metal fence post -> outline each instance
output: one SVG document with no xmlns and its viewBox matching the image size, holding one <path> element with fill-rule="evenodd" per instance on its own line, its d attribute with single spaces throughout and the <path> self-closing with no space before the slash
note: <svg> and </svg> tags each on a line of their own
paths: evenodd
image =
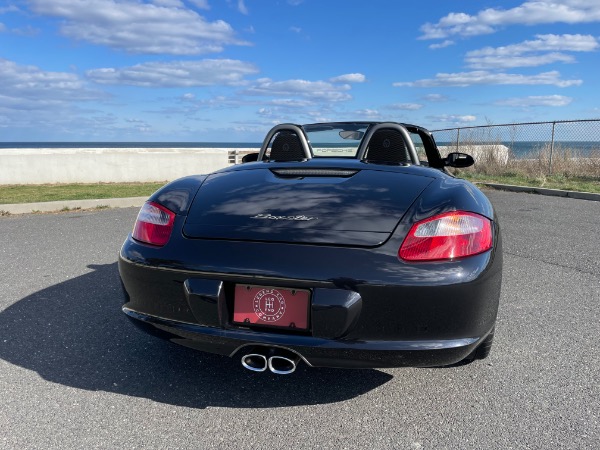
<svg viewBox="0 0 600 450">
<path fill-rule="evenodd" d="M 457 128 L 457 132 L 456 145 L 456 152 L 459 152 L 460 133 L 460 128 Z"/>
<path fill-rule="evenodd" d="M 549 165 L 549 174 L 552 174 L 552 166 L 553 152 L 555 137 L 555 128 L 556 122 L 552 122 L 551 144 L 550 146 Z"/>
</svg>

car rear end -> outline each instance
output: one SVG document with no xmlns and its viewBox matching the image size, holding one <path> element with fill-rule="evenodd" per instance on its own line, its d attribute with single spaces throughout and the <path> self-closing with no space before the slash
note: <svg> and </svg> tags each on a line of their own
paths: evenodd
<svg viewBox="0 0 600 450">
<path fill-rule="evenodd" d="M 124 312 L 146 331 L 203 351 L 238 357 L 247 368 L 288 373 L 300 359 L 312 366 L 355 367 L 437 366 L 455 363 L 469 356 L 493 329 L 497 313 L 502 270 L 501 241 L 498 224 L 488 200 L 478 190 L 435 169 L 411 166 L 387 167 L 342 160 L 312 161 L 303 163 L 247 164 L 193 180 L 180 181 L 156 193 L 142 210 L 134 230 L 121 248 L 119 264 L 125 295 Z"/>
</svg>

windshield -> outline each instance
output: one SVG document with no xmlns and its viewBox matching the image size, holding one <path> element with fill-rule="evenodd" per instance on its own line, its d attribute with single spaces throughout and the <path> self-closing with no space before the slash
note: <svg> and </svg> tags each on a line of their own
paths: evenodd
<svg viewBox="0 0 600 450">
<path fill-rule="evenodd" d="M 370 123 L 354 122 L 334 123 L 304 125 L 303 128 L 312 147 L 313 151 L 315 157 L 356 157 L 357 151 L 360 143 Z"/>
</svg>

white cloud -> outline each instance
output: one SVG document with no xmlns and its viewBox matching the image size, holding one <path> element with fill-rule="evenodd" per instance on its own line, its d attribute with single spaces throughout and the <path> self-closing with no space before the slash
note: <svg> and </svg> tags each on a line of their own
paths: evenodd
<svg viewBox="0 0 600 450">
<path fill-rule="evenodd" d="M 9 6 L 0 7 L 0 14 L 4 14 L 10 12 L 20 12 L 20 9 L 15 5 L 7 5 Z"/>
<path fill-rule="evenodd" d="M 339 85 L 323 81 L 311 81 L 296 79 L 297 80 L 276 81 L 266 78 L 257 80 L 255 85 L 244 92 L 249 95 L 278 96 L 288 97 L 291 95 L 314 100 L 341 101 L 350 100 L 351 96 L 346 92 L 350 89 L 350 85 L 346 84 Z"/>
<path fill-rule="evenodd" d="M 4 59 L 0 59 L 0 94 L 6 102 L 12 99 L 33 105 L 43 102 L 55 102 L 59 103 L 77 101 L 97 100 L 105 96 L 101 93 L 88 88 L 83 80 L 75 74 L 63 72 L 52 72 L 44 71 L 35 66 L 23 65 Z"/>
<path fill-rule="evenodd" d="M 249 103 L 240 98 L 223 96 L 221 95 L 208 98 L 198 99 L 195 94 L 188 93 L 178 98 L 185 104 L 185 108 L 175 107 L 164 108 L 158 111 L 161 114 L 165 112 L 168 112 L 172 114 L 178 114 L 189 115 L 190 113 L 194 113 L 201 109 L 206 110 L 207 108 L 214 109 L 238 108 Z"/>
<path fill-rule="evenodd" d="M 314 105 L 314 102 L 309 100 L 285 99 L 273 99 L 268 103 L 279 107 L 292 109 L 293 108 L 305 108 Z"/>
<path fill-rule="evenodd" d="M 301 4 L 305 0 L 287 0 L 287 3 L 292 6 L 297 6 Z"/>
<path fill-rule="evenodd" d="M 469 67 L 477 69 L 523 67 L 532 67 L 557 62 L 569 63 L 574 62 L 574 57 L 560 52 L 589 52 L 597 50 L 600 46 L 597 39 L 590 35 L 575 35 L 567 34 L 561 35 L 547 34 L 545 35 L 537 35 L 535 40 L 524 41 L 520 43 L 495 48 L 488 47 L 468 52 L 465 56 L 465 61 Z"/>
<path fill-rule="evenodd" d="M 124 121 L 125 123 L 133 125 L 138 131 L 144 132 L 151 131 L 152 127 L 149 123 L 144 120 L 133 118 L 125 118 Z"/>
<path fill-rule="evenodd" d="M 91 113 L 82 109 L 81 105 L 85 103 L 96 102 L 109 98 L 106 94 L 90 89 L 80 77 L 73 73 L 44 71 L 38 67 L 30 65 L 21 65 L 5 59 L 0 59 L 0 128 L 5 139 L 13 139 L 19 136 L 29 136 L 34 132 L 38 139 L 46 133 L 48 137 L 60 130 L 64 136 L 69 135 L 71 131 L 86 129 L 84 125 L 89 125 L 89 121 L 97 118 L 85 119 Z M 26 130 L 25 134 L 19 134 L 21 129 Z"/>
<path fill-rule="evenodd" d="M 428 94 L 423 97 L 424 100 L 431 102 L 444 102 L 448 101 L 448 97 L 445 96 L 440 94 Z"/>
<path fill-rule="evenodd" d="M 232 96 L 228 97 L 220 95 L 208 98 L 199 99 L 194 94 L 190 93 L 185 94 L 177 98 L 180 102 L 179 106 L 164 108 L 157 112 L 161 114 L 167 114 L 180 115 L 188 117 L 192 117 L 197 113 L 201 111 L 206 111 L 208 107 L 212 110 L 223 109 L 236 109 L 250 106 L 254 107 L 258 114 L 264 117 L 268 115 L 274 118 L 277 117 L 280 121 L 298 121 L 299 117 L 307 115 L 307 108 L 314 108 L 318 103 L 322 111 L 328 109 L 327 105 L 321 105 L 317 102 L 321 99 L 299 98 L 281 98 L 263 99 L 256 96 L 245 97 L 243 94 L 238 92 Z"/>
<path fill-rule="evenodd" d="M 351 73 L 349 74 L 341 75 L 336 77 L 330 78 L 329 82 L 330 81 L 334 83 L 362 83 L 366 81 L 366 76 L 360 73 Z"/>
<path fill-rule="evenodd" d="M 447 47 L 455 44 L 455 42 L 451 40 L 446 40 L 442 42 L 437 44 L 433 44 L 429 45 L 429 48 L 432 49 L 438 49 Z"/>
<path fill-rule="evenodd" d="M 229 24 L 221 20 L 209 22 L 193 10 L 174 6 L 164 6 L 130 0 L 54 0 L 50 2 L 43 0 L 30 0 L 31 8 L 35 13 L 62 18 L 61 33 L 70 38 L 118 49 L 131 53 L 189 55 L 223 51 L 224 45 L 248 45 L 235 37 L 234 31 Z"/>
<path fill-rule="evenodd" d="M 184 7 L 184 5 L 181 0 L 151 0 L 151 3 L 156 5 L 159 6 L 171 7 L 180 8 Z"/>
<path fill-rule="evenodd" d="M 487 71 L 470 71 L 472 72 L 449 73 L 439 73 L 432 79 L 423 79 L 412 82 L 397 82 L 392 84 L 397 87 L 433 87 L 444 86 L 465 87 L 475 85 L 552 85 L 560 87 L 565 87 L 581 85 L 583 80 L 561 80 L 559 71 L 551 71 L 533 75 L 529 75 L 505 73 L 494 73 Z"/>
<path fill-rule="evenodd" d="M 302 28 L 296 26 L 292 26 L 288 29 L 291 29 L 289 30 L 295 33 L 300 33 L 302 32 Z"/>
<path fill-rule="evenodd" d="M 471 51 L 467 53 L 467 57 L 486 56 L 513 56 L 531 52 L 548 51 L 558 51 L 587 52 L 594 51 L 600 48 L 597 38 L 591 35 L 571 34 L 555 35 L 557 34 L 537 34 L 535 40 L 527 40 L 517 44 L 493 48 L 494 47 L 486 47 L 482 49 Z"/>
<path fill-rule="evenodd" d="M 362 110 L 357 110 L 354 112 L 354 116 L 359 118 L 372 119 L 377 119 L 381 117 L 381 116 L 378 110 L 370 109 L 360 109 Z"/>
<path fill-rule="evenodd" d="M 200 9 L 206 10 L 210 10 L 210 6 L 208 2 L 208 0 L 187 0 L 187 1 L 195 6 Z"/>
<path fill-rule="evenodd" d="M 91 80 L 100 84 L 107 84 L 128 85 L 146 87 L 185 87 L 219 85 L 235 86 L 245 84 L 244 76 L 257 73 L 258 69 L 254 65 L 237 60 L 223 59 L 206 59 L 198 61 L 150 62 L 123 68 L 103 68 L 86 71 L 86 76 Z"/>
<path fill-rule="evenodd" d="M 36 36 L 40 30 L 33 27 L 29 25 L 27 25 L 21 28 L 16 28 L 8 29 L 4 23 L 0 23 L 0 33 L 9 33 L 20 36 L 31 37 Z"/>
<path fill-rule="evenodd" d="M 542 106 L 545 107 L 557 107 L 569 105 L 573 99 L 570 97 L 558 95 L 551 95 L 547 96 L 531 96 L 519 98 L 511 98 L 495 102 L 495 104 L 500 106 L 521 107 L 525 108 Z"/>
<path fill-rule="evenodd" d="M 469 124 L 476 121 L 477 117 L 473 115 L 448 115 L 440 115 L 430 116 L 427 118 L 437 122 L 450 123 L 457 125 L 464 125 Z"/>
<path fill-rule="evenodd" d="M 273 116 L 273 112 L 271 109 L 265 108 L 260 108 L 257 112 L 258 115 L 265 117 L 271 117 Z"/>
<path fill-rule="evenodd" d="M 249 12 L 244 2 L 244 0 L 238 0 L 237 7 L 238 5 L 238 10 L 241 14 L 248 15 L 249 13 Z"/>
<path fill-rule="evenodd" d="M 453 35 L 466 36 L 472 36 L 493 33 L 502 26 L 515 25 L 529 25 L 563 23 L 572 24 L 596 22 L 600 21 L 600 3 L 596 0 L 531 0 L 509 9 L 490 8 L 479 11 L 475 16 L 464 13 L 451 13 L 442 18 L 436 24 L 426 23 L 421 28 L 423 34 L 419 39 L 443 39 Z"/>
<path fill-rule="evenodd" d="M 391 109 L 400 110 L 405 110 L 412 111 L 421 109 L 423 106 L 422 104 L 412 103 L 397 103 L 389 106 Z"/>
<path fill-rule="evenodd" d="M 334 116 L 329 116 L 325 115 L 322 111 L 309 111 L 305 114 L 309 119 L 311 122 L 320 123 L 327 122 L 331 122 L 338 119 L 334 119 Z"/>
<path fill-rule="evenodd" d="M 31 26 L 32 25 L 27 25 L 21 28 L 14 28 L 9 31 L 15 35 L 29 37 L 33 37 L 39 34 L 40 30 Z"/>
<path fill-rule="evenodd" d="M 554 52 L 541 55 L 515 56 L 493 56 L 471 57 L 466 57 L 465 60 L 469 68 L 478 69 L 504 69 L 522 67 L 536 67 L 557 62 L 566 63 L 571 63 L 575 62 L 575 57 L 562 53 Z"/>
</svg>

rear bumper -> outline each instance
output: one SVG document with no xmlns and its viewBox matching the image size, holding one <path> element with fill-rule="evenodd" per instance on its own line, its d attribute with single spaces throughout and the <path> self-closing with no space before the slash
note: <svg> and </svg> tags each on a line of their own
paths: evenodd
<svg viewBox="0 0 600 450">
<path fill-rule="evenodd" d="M 298 354 L 309 366 L 317 367 L 358 368 L 421 367 L 441 366 L 448 365 L 461 361 L 470 354 L 484 337 L 443 340 L 399 341 L 355 341 L 333 340 L 303 336 L 293 336 L 252 331 L 228 330 L 174 321 L 137 312 L 124 307 L 123 312 L 142 330 L 157 337 L 198 350 L 232 357 L 241 356 L 245 353 L 244 349 L 258 346 L 267 347 L 276 347 L 290 350 Z"/>
<path fill-rule="evenodd" d="M 244 265 L 239 261 L 248 255 L 258 255 L 261 261 L 279 261 L 276 256 L 287 253 L 294 261 L 305 248 L 290 246 L 267 246 L 250 243 L 228 243 L 205 241 L 196 252 L 196 242 L 190 241 L 185 254 L 196 257 L 207 253 L 218 259 L 228 258 L 219 271 L 207 265 L 190 269 L 191 264 L 174 264 L 172 260 L 141 257 L 148 250 L 129 238 L 121 250 L 119 265 L 125 299 L 123 310 L 139 327 L 152 334 L 198 350 L 235 357 L 246 347 L 257 346 L 283 347 L 297 353 L 311 366 L 322 367 L 374 368 L 411 366 L 426 367 L 455 364 L 468 356 L 493 328 L 497 315 L 502 274 L 502 258 L 499 249 L 447 264 L 420 265 L 416 268 L 400 265 L 395 258 L 376 252 L 369 260 L 380 258 L 375 264 L 361 266 L 363 255 L 360 250 L 344 249 L 339 258 L 327 260 L 328 249 L 312 248 L 310 262 L 285 271 L 276 265 L 260 274 L 239 268 L 251 267 L 251 261 Z M 233 295 L 236 282 L 311 290 L 310 331 L 303 333 L 291 333 L 258 328 L 250 329 L 232 324 Z M 298 278 L 289 278 L 291 272 Z"/>
</svg>

